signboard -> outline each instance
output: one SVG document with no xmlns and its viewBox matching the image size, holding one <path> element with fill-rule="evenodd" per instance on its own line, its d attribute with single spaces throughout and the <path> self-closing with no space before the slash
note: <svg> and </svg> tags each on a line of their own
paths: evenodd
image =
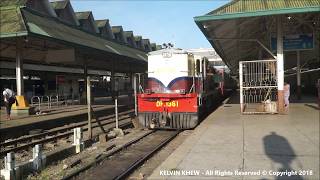
<svg viewBox="0 0 320 180">
<path fill-rule="evenodd" d="M 314 45 L 314 39 L 313 34 L 297 34 L 293 35 L 288 35 L 284 36 L 283 41 L 283 50 L 285 51 L 289 51 L 304 50 L 313 49 Z M 277 38 L 274 36 L 272 36 L 271 39 L 271 47 L 272 51 L 276 51 L 277 49 Z"/>
<path fill-rule="evenodd" d="M 63 75 L 56 75 L 56 84 L 61 84 L 65 83 L 65 76 Z"/>
</svg>

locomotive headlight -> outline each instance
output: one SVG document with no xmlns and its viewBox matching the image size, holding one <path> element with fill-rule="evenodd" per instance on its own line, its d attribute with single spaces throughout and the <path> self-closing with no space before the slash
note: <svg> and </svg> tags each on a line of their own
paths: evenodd
<svg viewBox="0 0 320 180">
<path fill-rule="evenodd" d="M 180 89 L 179 92 L 181 94 L 186 94 L 186 93 L 185 89 Z"/>
</svg>

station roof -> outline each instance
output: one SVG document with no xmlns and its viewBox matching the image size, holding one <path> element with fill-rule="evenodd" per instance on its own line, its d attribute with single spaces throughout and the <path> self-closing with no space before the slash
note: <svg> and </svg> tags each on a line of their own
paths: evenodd
<svg viewBox="0 0 320 180">
<path fill-rule="evenodd" d="M 67 6 L 69 2 L 69 0 L 63 0 L 59 1 L 54 1 L 50 2 L 53 8 L 58 10 L 61 9 L 65 9 Z"/>
<path fill-rule="evenodd" d="M 142 36 L 134 36 L 135 41 L 141 41 L 142 40 Z"/>
<path fill-rule="evenodd" d="M 201 21 L 205 20 L 222 19 L 235 18 L 239 17 L 260 16 L 267 15 L 284 14 L 302 12 L 319 11 L 320 1 L 316 0 L 275 0 L 235 0 L 215 10 L 208 13 L 207 15 L 198 17 L 195 19 Z"/>
<path fill-rule="evenodd" d="M 112 32 L 115 33 L 120 33 L 122 30 L 123 32 L 123 30 L 122 26 L 112 26 Z"/>
<path fill-rule="evenodd" d="M 133 37 L 133 31 L 124 31 L 125 36 L 128 37 Z"/>
<path fill-rule="evenodd" d="M 24 6 L 27 2 L 27 0 L 1 0 L 0 3 L 0 5 L 1 7 L 6 6 L 16 5 L 19 6 Z"/>
<path fill-rule="evenodd" d="M 216 51 L 233 72 L 237 74 L 238 66 L 238 62 L 242 60 L 252 60 L 257 59 L 261 50 L 271 49 L 271 36 L 276 35 L 276 16 L 280 16 L 283 20 L 284 32 L 286 34 L 313 33 L 317 36 L 319 34 L 320 24 L 319 20 L 320 5 L 320 1 L 316 0 L 289 0 L 234 0 L 225 5 L 208 13 L 206 15 L 194 17 L 196 23 Z M 263 53 L 264 58 L 275 58 L 268 52 Z M 310 54 L 317 54 L 316 49 L 313 53 L 311 50 Z M 319 47 L 319 42 L 314 43 Z M 315 38 L 316 42 L 319 38 Z M 314 58 L 315 56 L 310 55 Z M 263 46 L 267 48 L 262 48 Z"/>
<path fill-rule="evenodd" d="M 84 12 L 75 12 L 75 14 L 77 18 L 77 19 L 81 20 L 82 19 L 88 19 L 89 17 L 92 13 L 91 11 L 86 11 Z"/>
<path fill-rule="evenodd" d="M 1 39 L 2 37 L 17 36 L 23 36 L 27 35 L 27 29 L 23 20 L 23 18 L 19 7 L 2 8 L 1 6 L 0 21 L 0 25 L 1 23 L 0 30 L 1 34 L 0 35 Z"/>
<path fill-rule="evenodd" d="M 146 53 L 140 50 L 128 47 L 129 46 L 122 45 L 115 42 L 104 39 L 96 35 L 88 33 L 80 29 L 60 21 L 57 18 L 46 16 L 30 9 L 26 8 L 22 8 L 18 6 L 10 6 L 8 7 L 1 7 L 0 20 L 1 25 L 0 28 L 0 37 L 5 38 L 30 35 L 38 37 L 48 38 L 55 41 L 63 43 L 69 43 L 76 45 L 80 47 L 87 47 L 92 48 L 106 52 L 135 59 L 136 60 L 142 60 L 142 62 L 146 62 L 147 58 Z M 80 17 L 87 15 L 87 13 L 83 13 Z"/>
<path fill-rule="evenodd" d="M 109 20 L 110 19 L 104 19 L 102 20 L 95 20 L 96 26 L 100 28 L 100 27 L 104 27 L 108 24 Z"/>
</svg>

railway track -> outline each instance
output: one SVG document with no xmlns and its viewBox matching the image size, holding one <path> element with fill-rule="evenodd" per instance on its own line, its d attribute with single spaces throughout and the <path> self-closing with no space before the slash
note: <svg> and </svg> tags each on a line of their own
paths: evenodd
<svg viewBox="0 0 320 180">
<path fill-rule="evenodd" d="M 57 128 L 52 129 L 38 134 L 30 135 L 11 140 L 0 143 L 0 157 L 4 156 L 9 152 L 17 152 L 23 150 L 27 150 L 37 144 L 43 144 L 65 138 L 73 135 L 73 128 L 81 127 L 84 132 L 88 131 L 87 122 L 78 122 L 80 123 L 75 123 L 65 126 Z M 96 118 L 92 121 L 92 126 L 93 132 L 98 131 L 102 132 L 106 132 L 110 129 L 114 128 L 115 124 L 114 115 L 109 115 L 104 117 Z M 130 110 L 119 113 L 119 125 L 123 128 L 128 126 L 132 124 L 130 115 L 134 111 Z"/>
<path fill-rule="evenodd" d="M 123 179 L 128 176 L 131 172 L 139 166 L 156 152 L 178 135 L 180 131 L 159 131 L 153 130 L 131 141 L 120 147 L 116 148 L 100 157 L 91 163 L 79 169 L 68 175 L 63 178 L 64 180 L 71 179 L 85 179 L 89 180 L 104 179 Z"/>
</svg>

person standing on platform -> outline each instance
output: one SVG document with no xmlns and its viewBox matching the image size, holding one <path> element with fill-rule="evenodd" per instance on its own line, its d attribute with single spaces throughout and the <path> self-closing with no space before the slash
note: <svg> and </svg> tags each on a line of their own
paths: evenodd
<svg viewBox="0 0 320 180">
<path fill-rule="evenodd" d="M 285 82 L 284 85 L 284 97 L 285 111 L 288 111 L 289 109 L 289 104 L 290 90 L 290 84 L 289 84 Z"/>
<path fill-rule="evenodd" d="M 12 105 L 16 102 L 15 93 L 10 89 L 5 87 L 3 91 L 4 102 L 6 109 L 7 119 L 10 120 L 11 120 L 11 109 Z"/>
</svg>

